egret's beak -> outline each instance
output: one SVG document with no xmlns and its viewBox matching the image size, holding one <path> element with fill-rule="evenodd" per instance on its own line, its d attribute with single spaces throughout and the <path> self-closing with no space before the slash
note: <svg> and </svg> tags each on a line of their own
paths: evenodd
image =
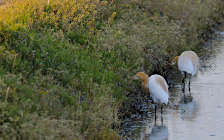
<svg viewBox="0 0 224 140">
<path fill-rule="evenodd" d="M 163 68 L 167 68 L 172 65 L 171 64 L 171 63 L 169 62 L 163 66 Z"/>
<path fill-rule="evenodd" d="M 168 62 L 165 66 L 165 67 L 170 66 L 176 65 L 176 62 L 172 61 L 170 62 Z"/>
<path fill-rule="evenodd" d="M 177 63 L 175 62 L 172 62 L 168 64 L 172 65 L 175 65 Z"/>
<path fill-rule="evenodd" d="M 130 78 L 134 80 L 138 80 L 139 78 L 139 77 L 135 75 L 131 77 Z"/>
</svg>

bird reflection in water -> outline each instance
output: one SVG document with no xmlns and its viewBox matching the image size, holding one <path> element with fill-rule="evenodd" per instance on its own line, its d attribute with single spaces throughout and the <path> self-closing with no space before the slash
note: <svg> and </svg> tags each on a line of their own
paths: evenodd
<svg viewBox="0 0 224 140">
<path fill-rule="evenodd" d="M 154 125 L 152 129 L 151 133 L 148 137 L 148 138 L 144 140 L 168 140 L 168 128 L 166 126 L 160 125 L 162 126 Z"/>
<path fill-rule="evenodd" d="M 151 132 L 149 134 L 145 135 L 144 136 L 141 140 L 168 140 L 168 130 L 167 126 L 161 125 L 156 125 L 156 124 L 151 128 Z"/>
<path fill-rule="evenodd" d="M 193 96 L 192 96 L 190 88 L 189 89 L 188 91 L 190 92 L 187 94 L 186 95 L 185 90 L 182 90 L 183 94 L 183 98 L 181 98 L 180 103 L 184 103 L 185 104 L 189 103 L 193 101 Z"/>
<path fill-rule="evenodd" d="M 198 106 L 196 101 L 194 100 L 192 96 L 185 96 L 181 98 L 180 103 L 178 107 L 178 109 L 183 110 L 180 117 L 184 120 L 188 120 L 191 121 L 195 119 L 197 115 L 198 110 Z"/>
<path fill-rule="evenodd" d="M 156 120 L 155 119 L 155 124 L 151 127 L 152 126 L 148 126 L 148 130 L 147 127 L 144 132 L 143 134 L 142 132 L 141 139 L 139 140 L 168 140 L 168 130 L 167 125 L 166 127 L 163 123 L 163 117 L 161 114 L 161 119 L 160 124 L 157 124 Z"/>
</svg>

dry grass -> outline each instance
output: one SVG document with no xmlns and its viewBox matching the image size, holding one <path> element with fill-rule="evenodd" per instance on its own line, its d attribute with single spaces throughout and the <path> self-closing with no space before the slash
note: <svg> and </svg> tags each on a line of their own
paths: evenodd
<svg viewBox="0 0 224 140">
<path fill-rule="evenodd" d="M 38 29 L 42 28 L 46 29 L 47 28 L 51 28 L 55 30 L 61 29 L 65 31 L 71 30 L 78 27 L 83 27 L 81 26 L 87 27 L 90 31 L 94 31 L 96 22 L 98 20 L 104 16 L 108 16 L 108 12 L 107 12 L 106 8 L 109 8 L 112 3 L 111 1 L 87 0 L 50 0 L 50 3 L 46 0 L 8 0 L 4 6 L 0 8 L 0 12 L 1 16 L 0 18 L 0 22 L 10 27 L 14 30 L 18 28 L 33 28 Z"/>
</svg>

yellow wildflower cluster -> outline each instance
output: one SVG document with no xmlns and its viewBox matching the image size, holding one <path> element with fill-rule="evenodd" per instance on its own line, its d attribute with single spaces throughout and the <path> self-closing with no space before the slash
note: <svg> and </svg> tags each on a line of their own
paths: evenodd
<svg viewBox="0 0 224 140">
<path fill-rule="evenodd" d="M 81 26 L 91 26 L 87 28 L 89 28 L 92 30 L 96 18 L 98 18 L 100 14 L 104 14 L 103 13 L 102 9 L 108 9 L 110 2 L 106 1 L 94 0 L 9 0 L 3 5 L 5 6 L 0 6 L 0 23 L 5 25 L 9 25 L 11 29 L 12 28 L 16 28 L 20 27 L 27 28 L 31 28 L 35 25 L 35 28 L 42 27 L 54 27 L 55 30 L 59 28 L 64 30 L 68 30 L 78 25 Z"/>
</svg>

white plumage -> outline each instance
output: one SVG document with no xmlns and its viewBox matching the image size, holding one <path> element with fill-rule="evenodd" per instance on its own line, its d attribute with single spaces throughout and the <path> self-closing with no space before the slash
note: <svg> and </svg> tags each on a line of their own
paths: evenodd
<svg viewBox="0 0 224 140">
<path fill-rule="evenodd" d="M 162 104 L 161 107 L 161 113 L 162 115 L 162 110 L 163 104 L 168 104 L 169 96 L 168 90 L 168 86 L 165 80 L 162 76 L 155 74 L 148 77 L 148 75 L 143 72 L 138 72 L 134 77 L 133 75 L 133 79 L 138 79 L 142 81 L 142 85 L 146 92 L 146 93 L 150 93 L 150 97 L 151 96 L 154 103 L 158 104 Z M 156 118 L 156 104 L 155 106 L 155 120 Z"/>
<path fill-rule="evenodd" d="M 185 79 L 187 78 L 187 74 L 189 74 L 190 75 L 189 80 L 189 92 L 190 90 L 190 82 L 191 76 L 192 76 L 196 75 L 199 69 L 199 58 L 195 52 L 191 51 L 184 51 L 180 56 L 176 56 L 172 61 L 172 64 L 177 64 L 178 69 L 184 74 L 184 77 L 182 81 L 183 85 L 183 86 L 182 90 L 185 91 Z"/>
<path fill-rule="evenodd" d="M 178 58 L 178 69 L 182 72 L 187 72 L 187 73 L 192 75 L 193 77 L 196 73 L 197 74 L 199 67 L 199 58 L 195 52 L 191 51 L 184 51 Z"/>
<path fill-rule="evenodd" d="M 133 75 L 133 79 L 138 79 L 142 81 L 142 85 L 144 89 L 148 91 L 147 93 L 149 92 L 152 99 L 154 103 L 164 104 L 168 104 L 169 95 L 168 90 L 168 86 L 165 80 L 162 76 L 155 74 L 148 77 L 148 75 L 143 72 L 138 72 L 134 77 Z"/>
<path fill-rule="evenodd" d="M 155 103 L 164 104 L 162 103 L 167 104 L 168 104 L 169 95 L 168 92 L 168 86 L 165 80 L 162 76 L 156 74 L 151 76 L 148 79 L 148 86 L 150 94 L 150 95 Z"/>
</svg>

